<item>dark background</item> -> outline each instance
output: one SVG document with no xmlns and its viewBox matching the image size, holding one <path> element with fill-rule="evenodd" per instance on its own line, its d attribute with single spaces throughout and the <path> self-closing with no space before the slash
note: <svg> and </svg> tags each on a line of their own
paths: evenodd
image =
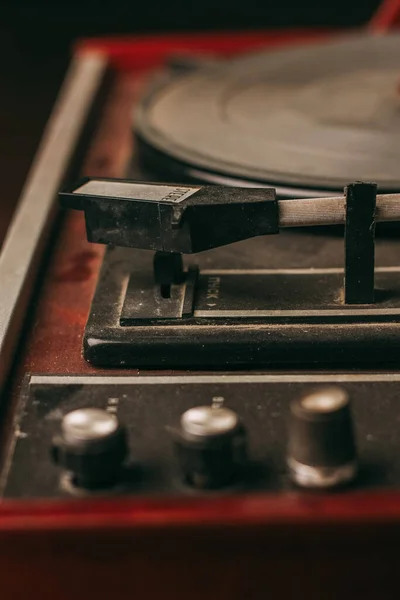
<svg viewBox="0 0 400 600">
<path fill-rule="evenodd" d="M 260 27 L 355 26 L 367 21 L 379 3 L 379 0 L 199 0 L 190 2 L 190 0 L 130 0 L 95 0 L 67 1 L 3 0 L 2 4 L 6 26 L 18 40 L 20 44 L 31 45 L 32 49 L 44 48 L 49 40 L 59 48 L 75 36 L 115 32 L 138 32 L 168 30 L 223 29 Z"/>
<path fill-rule="evenodd" d="M 367 22 L 379 4 L 379 0 L 200 0 L 194 2 L 179 0 L 131 0 L 92 0 L 70 1 L 0 0 L 0 180 L 2 188 L 0 199 L 0 242 L 5 223 L 17 198 L 67 66 L 71 42 L 78 37 L 99 35 L 191 30 L 216 30 L 297 27 L 350 27 L 361 26 Z"/>
</svg>

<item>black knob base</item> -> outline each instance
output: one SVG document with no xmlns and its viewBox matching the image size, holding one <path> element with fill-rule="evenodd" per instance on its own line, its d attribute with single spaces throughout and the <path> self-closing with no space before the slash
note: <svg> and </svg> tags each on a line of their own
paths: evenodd
<svg viewBox="0 0 400 600">
<path fill-rule="evenodd" d="M 290 408 L 289 439 L 287 459 L 287 464 L 292 481 L 300 487 L 323 489 L 337 487 L 347 484 L 355 478 L 357 473 L 357 457 L 349 399 L 346 391 L 337 385 L 318 389 L 292 402 Z"/>
<path fill-rule="evenodd" d="M 54 462 L 62 468 L 64 473 L 68 473 L 71 484 L 79 488 L 90 489 L 99 489 L 113 486 L 120 480 L 123 464 L 128 452 L 126 432 L 114 415 L 108 414 L 106 410 L 88 408 L 76 410 L 65 415 L 62 422 L 61 433 L 54 438 L 51 451 Z"/>
<path fill-rule="evenodd" d="M 227 408 L 216 406 L 211 407 L 202 406 L 191 409 L 182 415 L 180 428 L 174 432 L 175 449 L 183 482 L 194 488 L 201 490 L 219 489 L 239 482 L 243 475 L 244 469 L 247 464 L 247 440 L 245 430 L 236 413 Z"/>
</svg>

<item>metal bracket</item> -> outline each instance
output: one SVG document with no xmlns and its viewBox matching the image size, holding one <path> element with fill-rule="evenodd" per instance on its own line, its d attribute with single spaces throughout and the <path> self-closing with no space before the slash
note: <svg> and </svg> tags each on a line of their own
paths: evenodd
<svg viewBox="0 0 400 600">
<path fill-rule="evenodd" d="M 345 258 L 344 295 L 346 304 L 374 304 L 375 239 L 375 218 L 377 186 L 373 183 L 352 183 L 345 188 L 346 202 L 345 241 Z"/>
</svg>

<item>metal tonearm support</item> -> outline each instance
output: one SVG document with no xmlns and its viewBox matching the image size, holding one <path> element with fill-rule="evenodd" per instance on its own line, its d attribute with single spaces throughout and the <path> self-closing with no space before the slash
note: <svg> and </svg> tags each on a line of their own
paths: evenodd
<svg viewBox="0 0 400 600">
<path fill-rule="evenodd" d="M 277 200 L 275 188 L 236 188 L 232 187 L 160 184 L 124 180 L 87 178 L 60 193 L 62 207 L 82 210 L 85 214 L 88 240 L 92 242 L 152 250 L 163 255 L 163 274 L 176 271 L 176 266 L 165 269 L 165 262 L 171 252 L 171 261 L 177 261 L 176 254 L 195 253 L 254 237 L 279 233 L 280 228 L 321 226 L 345 224 L 345 302 L 358 304 L 371 303 L 374 297 L 374 253 L 375 221 L 400 221 L 400 194 L 377 195 L 376 184 L 359 182 L 348 184 L 342 197 L 334 197 L 290 200 Z"/>
</svg>

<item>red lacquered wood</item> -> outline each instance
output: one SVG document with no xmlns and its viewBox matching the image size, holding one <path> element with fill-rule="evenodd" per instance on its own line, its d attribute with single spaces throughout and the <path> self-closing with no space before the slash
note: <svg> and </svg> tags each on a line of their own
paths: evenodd
<svg viewBox="0 0 400 600">
<path fill-rule="evenodd" d="M 163 529 L 170 530 L 179 527 L 196 527 L 241 528 L 247 526 L 275 528 L 285 524 L 289 526 L 299 525 L 320 527 L 334 524 L 328 520 L 334 513 L 338 527 L 350 524 L 359 527 L 366 524 L 389 525 L 396 529 L 400 526 L 400 516 L 399 512 L 400 492 L 385 493 L 373 492 L 367 495 L 361 492 L 335 493 L 328 494 L 292 491 L 280 494 L 210 495 L 206 501 L 202 498 L 188 497 L 146 498 L 83 498 L 71 500 L 39 501 L 4 501 L 0 507 L 1 531 L 31 528 L 45 530 L 54 528 L 71 530 L 73 528 L 115 530 L 133 527 L 137 530 Z"/>
<path fill-rule="evenodd" d="M 229 502 L 215 501 L 207 511 L 202 508 L 199 520 L 188 519 L 184 502 L 136 502 L 136 509 L 126 501 L 60 504 L 11 508 L 3 518 L 8 526 L 0 531 L 0 571 L 2 578 L 2 593 L 10 593 L 13 600 L 26 599 L 28 588 L 39 598 L 75 599 L 146 598 L 232 600 L 270 598 L 355 599 L 397 599 L 399 558 L 399 522 L 391 520 L 394 503 L 382 503 L 383 512 L 372 519 L 363 501 L 354 496 L 352 514 L 344 507 L 345 520 L 336 523 L 329 520 L 329 500 L 321 514 L 318 509 L 319 501 L 302 500 L 300 504 L 295 501 L 284 515 L 278 499 L 244 499 L 233 502 L 230 511 Z M 263 511 L 267 519 L 259 519 Z M 177 513 L 172 519 L 169 510 Z M 17 520 L 13 524 L 13 511 Z"/>
<path fill-rule="evenodd" d="M 23 368 L 25 372 L 56 373 L 86 373 L 95 371 L 82 357 L 82 338 L 104 251 L 104 246 L 87 243 L 84 217 L 83 213 L 72 211 L 67 214 L 58 230 L 54 248 L 50 255 L 34 319 L 34 327 L 28 335 Z M 102 123 L 96 134 L 92 145 L 83 167 L 84 174 L 108 177 L 117 177 L 122 175 L 132 151 L 132 139 L 130 125 L 131 113 L 135 96 L 138 89 L 138 83 L 133 77 L 121 75 L 112 88 L 102 118 Z"/>
<path fill-rule="evenodd" d="M 267 30 L 244 32 L 217 32 L 181 34 L 173 34 L 137 36 L 133 38 L 94 38 L 78 41 L 75 46 L 75 50 L 78 54 L 82 52 L 105 52 L 113 65 L 120 70 L 137 71 L 147 70 L 158 66 L 170 55 L 185 53 L 208 53 L 229 56 L 240 52 L 254 50 L 262 48 L 270 48 L 295 44 L 317 42 L 333 32 L 326 30 L 292 29 L 294 30 Z"/>
<path fill-rule="evenodd" d="M 227 500 L 217 499 L 210 502 L 172 500 L 110 501 L 82 501 L 55 503 L 4 504 L 0 509 L 0 567 L 2 590 L 14 600 L 26 599 L 27 583 L 38 597 L 64 599 L 146 598 L 232 600 L 271 598 L 353 599 L 398 598 L 399 539 L 398 494 L 375 501 L 373 495 L 367 500 L 354 493 L 349 504 L 342 496 L 328 497 L 290 495 L 284 499 L 269 497 L 246 497 Z M 341 515 L 340 519 L 331 520 L 332 514 Z"/>
<path fill-rule="evenodd" d="M 384 33 L 396 25 L 400 24 L 400 0 L 383 0 L 374 14 L 369 23 L 368 28 L 372 33 Z"/>
</svg>

